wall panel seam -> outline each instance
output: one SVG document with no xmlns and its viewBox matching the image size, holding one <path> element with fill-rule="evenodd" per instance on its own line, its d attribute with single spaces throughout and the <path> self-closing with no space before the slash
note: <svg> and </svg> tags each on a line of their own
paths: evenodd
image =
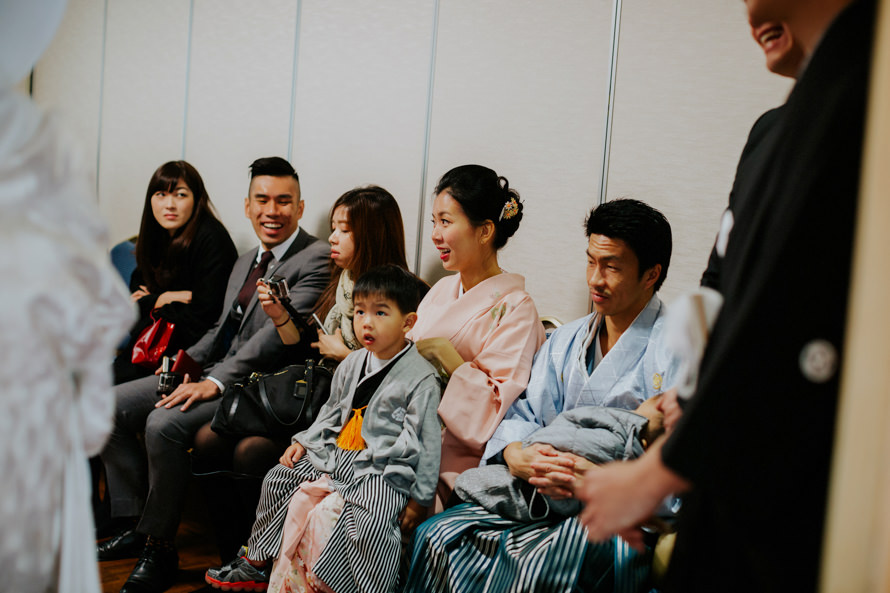
<svg viewBox="0 0 890 593">
<path fill-rule="evenodd" d="M 432 118 L 437 54 L 438 21 L 439 13 L 439 0 L 434 0 L 433 5 L 432 34 L 427 95 L 426 115 L 420 186 L 419 193 L 419 204 L 416 235 L 414 273 L 420 276 L 421 256 L 423 241 L 423 230 L 425 214 L 426 191 Z"/>
<path fill-rule="evenodd" d="M 289 121 L 287 155 L 287 160 L 291 162 L 293 154 L 294 133 L 295 123 L 295 116 L 297 85 L 299 58 L 299 49 L 301 22 L 302 0 L 297 0 L 294 35 L 292 82 Z"/>
<path fill-rule="evenodd" d="M 103 7 L 102 38 L 100 61 L 100 70 L 99 89 L 97 139 L 96 154 L 96 177 L 95 181 L 96 189 L 96 196 L 97 204 L 99 201 L 99 191 L 101 164 L 102 134 L 103 126 L 104 94 L 104 86 L 106 63 L 107 35 L 108 11 L 108 0 L 105 0 Z"/>
<path fill-rule="evenodd" d="M 189 5 L 188 30 L 187 37 L 185 73 L 185 84 L 183 114 L 182 125 L 181 152 L 181 159 L 185 161 L 187 135 L 190 80 L 190 76 L 192 49 L 194 14 L 194 0 L 190 0 Z"/>
</svg>

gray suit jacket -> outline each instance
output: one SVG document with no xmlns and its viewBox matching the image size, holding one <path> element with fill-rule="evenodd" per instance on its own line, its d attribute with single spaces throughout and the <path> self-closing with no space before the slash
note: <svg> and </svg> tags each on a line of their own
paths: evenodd
<svg viewBox="0 0 890 593">
<path fill-rule="evenodd" d="M 257 294 L 253 294 L 227 351 L 222 351 L 227 322 L 239 292 L 255 262 L 258 247 L 240 256 L 234 265 L 227 287 L 224 300 L 224 309 L 218 321 L 200 340 L 186 352 L 204 368 L 205 375 L 211 375 L 224 384 L 229 384 L 254 372 L 271 371 L 281 361 L 285 348 L 272 321 L 263 311 L 258 302 Z M 285 277 L 290 287 L 291 302 L 297 311 L 308 311 L 313 307 L 330 278 L 328 264 L 330 260 L 330 249 L 326 243 L 307 233 L 301 227 L 297 237 L 280 261 L 273 262 L 266 273 L 266 277 L 276 274 Z"/>
</svg>

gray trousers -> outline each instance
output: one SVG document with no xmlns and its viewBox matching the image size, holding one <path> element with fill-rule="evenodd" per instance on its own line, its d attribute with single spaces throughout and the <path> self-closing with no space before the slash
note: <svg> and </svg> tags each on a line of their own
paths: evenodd
<svg viewBox="0 0 890 593">
<path fill-rule="evenodd" d="M 185 413 L 180 410 L 181 404 L 169 409 L 153 407 L 159 400 L 156 390 L 158 380 L 156 376 L 151 376 L 115 386 L 116 405 L 113 431 L 101 455 L 107 475 L 112 517 L 142 516 L 136 531 L 156 537 L 171 539 L 175 536 L 180 520 L 181 511 L 191 472 L 191 460 L 188 451 L 193 446 L 194 436 L 200 427 L 211 420 L 218 406 L 218 399 L 193 405 Z M 137 436 L 144 432 L 145 451 Z"/>
</svg>

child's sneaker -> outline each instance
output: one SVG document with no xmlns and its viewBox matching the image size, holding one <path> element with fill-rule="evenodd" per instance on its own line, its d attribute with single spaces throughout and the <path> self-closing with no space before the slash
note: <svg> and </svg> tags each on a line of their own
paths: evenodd
<svg viewBox="0 0 890 593">
<path fill-rule="evenodd" d="M 226 591 L 238 591 L 263 592 L 268 588 L 269 576 L 267 570 L 258 568 L 250 564 L 244 555 L 219 568 L 208 569 L 205 574 L 205 580 L 211 587 Z"/>
</svg>

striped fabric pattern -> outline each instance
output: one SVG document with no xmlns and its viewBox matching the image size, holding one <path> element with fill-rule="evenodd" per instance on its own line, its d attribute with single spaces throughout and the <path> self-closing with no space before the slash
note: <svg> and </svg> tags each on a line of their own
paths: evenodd
<svg viewBox="0 0 890 593">
<path fill-rule="evenodd" d="M 338 489 L 345 502 L 342 514 L 335 525 L 330 539 L 313 569 L 314 574 L 337 593 L 370 592 L 388 593 L 396 590 L 401 550 L 401 539 L 398 517 L 407 503 L 407 497 L 387 484 L 382 476 L 368 475 L 357 482 Z"/>
<path fill-rule="evenodd" d="M 337 468 L 331 477 L 336 490 L 344 500 L 343 510 L 324 549 L 313 568 L 314 574 L 337 593 L 366 592 L 390 592 L 396 589 L 401 550 L 401 540 L 398 517 L 407 503 L 407 497 L 387 484 L 382 476 L 370 475 L 353 481 L 353 460 L 361 452 L 339 449 L 335 450 Z M 291 469 L 281 464 L 270 470 L 264 481 L 256 519 L 248 545 L 248 558 L 255 560 L 266 560 L 277 557 L 280 551 L 285 520 L 291 499 L 301 483 L 318 479 L 321 475 L 304 455 Z"/>
<path fill-rule="evenodd" d="M 574 517 L 560 521 L 541 521 L 533 523 L 520 523 L 489 512 L 476 505 L 461 504 L 427 521 L 419 527 L 415 535 L 410 571 L 405 588 L 406 593 L 448 592 L 549 593 L 571 593 L 582 591 L 589 593 L 636 593 L 647 590 L 648 565 L 647 556 L 637 554 L 619 539 L 603 544 L 588 544 L 585 530 Z"/>
<path fill-rule="evenodd" d="M 293 495 L 302 483 L 319 479 L 322 474 L 313 467 L 307 455 L 303 455 L 292 469 L 280 464 L 269 471 L 263 481 L 261 496 L 257 510 L 257 515 L 248 544 L 248 558 L 257 561 L 269 560 L 277 557 L 280 549 L 284 524 L 289 504 Z M 361 451 L 348 451 L 337 449 L 337 468 L 331 477 L 337 490 L 341 491 L 352 479 L 354 457 Z"/>
</svg>

